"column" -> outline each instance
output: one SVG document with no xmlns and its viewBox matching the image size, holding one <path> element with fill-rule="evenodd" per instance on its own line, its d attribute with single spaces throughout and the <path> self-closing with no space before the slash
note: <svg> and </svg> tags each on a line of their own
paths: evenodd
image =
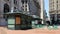
<svg viewBox="0 0 60 34">
<path fill-rule="evenodd" d="M 27 13 L 30 14 L 29 11 L 29 3 L 27 1 Z"/>
<path fill-rule="evenodd" d="M 17 0 L 18 2 L 18 10 L 22 10 L 22 4 L 21 0 Z"/>
<path fill-rule="evenodd" d="M 25 9 L 25 5 L 26 5 L 24 0 L 24 11 L 27 11 Z"/>
<path fill-rule="evenodd" d="M 44 0 L 40 0 L 41 4 L 40 2 L 41 6 L 41 13 L 40 13 L 42 21 L 42 24 L 44 24 Z"/>
<path fill-rule="evenodd" d="M 14 0 L 10 0 L 10 10 L 12 14 L 14 10 Z"/>
</svg>

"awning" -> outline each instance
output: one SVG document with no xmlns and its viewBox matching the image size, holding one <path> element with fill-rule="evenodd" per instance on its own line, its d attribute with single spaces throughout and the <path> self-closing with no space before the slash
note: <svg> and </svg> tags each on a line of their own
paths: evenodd
<svg viewBox="0 0 60 34">
<path fill-rule="evenodd" d="M 6 15 L 18 15 L 16 14 L 21 15 L 19 14 L 24 15 L 25 15 L 32 18 L 32 20 L 43 20 L 41 19 L 40 18 L 40 17 L 36 15 L 31 15 L 24 12 L 26 11 L 21 11 L 17 10 L 19 11 L 9 12 L 3 14 Z"/>
</svg>

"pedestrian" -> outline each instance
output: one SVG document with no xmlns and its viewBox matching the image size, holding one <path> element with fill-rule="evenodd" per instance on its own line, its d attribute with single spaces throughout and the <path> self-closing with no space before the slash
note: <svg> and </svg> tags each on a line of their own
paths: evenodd
<svg viewBox="0 0 60 34">
<path fill-rule="evenodd" d="M 50 25 L 50 21 L 46 21 L 46 25 L 49 26 Z"/>
</svg>

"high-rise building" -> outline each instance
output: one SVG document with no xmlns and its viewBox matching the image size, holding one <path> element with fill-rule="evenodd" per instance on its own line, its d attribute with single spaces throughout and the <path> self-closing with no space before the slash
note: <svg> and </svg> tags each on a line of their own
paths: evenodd
<svg viewBox="0 0 60 34">
<path fill-rule="evenodd" d="M 59 22 L 60 18 L 60 0 L 49 0 L 49 8 L 50 18 L 51 20 Z"/>
<path fill-rule="evenodd" d="M 40 17 L 40 11 L 41 13 L 40 9 L 41 11 L 40 4 L 37 0 L 0 0 L 0 25 L 6 25 L 7 23 L 6 18 L 4 18 L 4 13 L 9 12 L 13 13 L 15 9 L 16 10 L 19 10 L 25 12 L 27 14 L 36 15 Z M 41 6 L 42 6 L 42 5 L 41 4 Z"/>
</svg>

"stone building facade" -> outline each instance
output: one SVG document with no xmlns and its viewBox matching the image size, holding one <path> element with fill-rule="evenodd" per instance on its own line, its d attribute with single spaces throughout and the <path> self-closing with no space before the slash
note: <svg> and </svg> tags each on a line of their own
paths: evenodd
<svg viewBox="0 0 60 34">
<path fill-rule="evenodd" d="M 60 23 L 60 0 L 49 0 L 49 11 L 51 20 L 52 20 L 56 21 Z"/>
<path fill-rule="evenodd" d="M 39 2 L 36 0 L 0 0 L 0 25 L 6 25 L 7 23 L 6 18 L 4 18 L 4 13 L 8 12 L 12 12 L 17 9 L 21 11 L 23 11 L 28 14 L 40 16 L 40 11 L 41 13 L 40 8 L 41 10 Z"/>
</svg>

